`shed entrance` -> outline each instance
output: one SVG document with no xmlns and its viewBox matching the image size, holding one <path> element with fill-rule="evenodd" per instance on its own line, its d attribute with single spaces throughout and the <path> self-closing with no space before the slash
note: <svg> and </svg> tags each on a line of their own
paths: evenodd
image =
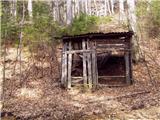
<svg viewBox="0 0 160 120">
<path fill-rule="evenodd" d="M 96 86 L 99 85 L 112 85 L 112 82 L 117 81 L 116 85 L 120 84 L 118 82 L 130 84 L 132 83 L 132 56 L 131 58 L 132 53 L 131 52 L 132 48 L 131 44 L 131 40 L 133 33 L 134 32 L 122 32 L 118 33 L 90 33 L 81 35 L 71 36 L 63 36 L 62 39 L 63 44 L 62 61 L 62 74 L 61 81 L 62 85 L 70 89 L 72 85 L 78 84 L 82 84 L 86 85 L 91 88 Z"/>
</svg>

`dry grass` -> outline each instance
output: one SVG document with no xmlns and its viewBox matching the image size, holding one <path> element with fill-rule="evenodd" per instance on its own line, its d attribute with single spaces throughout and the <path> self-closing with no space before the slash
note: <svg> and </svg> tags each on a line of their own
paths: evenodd
<svg viewBox="0 0 160 120">
<path fill-rule="evenodd" d="M 117 119 L 159 119 L 160 113 L 160 93 L 159 86 L 160 88 L 159 73 L 157 70 L 160 70 L 159 68 L 151 58 L 147 57 L 148 55 L 152 55 L 152 56 L 159 65 L 160 57 L 159 51 L 154 40 L 143 42 L 142 50 L 146 52 L 146 62 L 149 67 L 149 70 L 156 84 L 153 85 L 148 75 L 146 67 L 143 61 L 139 63 L 134 65 L 134 74 L 135 82 L 132 86 L 118 87 L 104 87 L 100 88 L 95 91 L 90 90 L 86 91 L 79 87 L 75 87 L 70 90 L 66 90 L 62 89 L 59 85 L 59 81 L 58 64 L 56 60 L 51 61 L 50 57 L 47 54 L 42 60 L 42 57 L 38 58 L 29 58 L 28 52 L 27 50 L 23 51 L 22 56 L 22 76 L 23 84 L 24 85 L 20 86 L 19 61 L 17 63 L 15 74 L 13 74 L 13 69 L 15 64 L 16 50 L 15 48 L 9 48 L 6 61 L 6 76 L 5 85 L 4 89 L 5 101 L 3 101 L 3 111 L 12 112 L 16 117 L 20 117 L 22 119 L 37 119 L 48 120 L 53 119 L 58 120 L 62 119 L 69 120 L 86 119 L 90 120 Z M 141 91 L 149 91 L 148 93 L 126 96 L 125 95 Z M 61 53 L 57 52 L 59 58 Z M 38 54 L 44 55 L 43 52 Z M 2 61 L 1 62 L 1 69 L 2 67 Z M 117 97 L 119 96 L 125 96 L 123 97 Z M 155 85 L 157 88 L 156 90 Z"/>
</svg>

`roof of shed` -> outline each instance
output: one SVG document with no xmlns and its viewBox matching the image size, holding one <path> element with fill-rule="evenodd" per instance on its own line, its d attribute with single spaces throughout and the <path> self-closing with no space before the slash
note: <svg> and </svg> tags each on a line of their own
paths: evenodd
<svg viewBox="0 0 160 120">
<path fill-rule="evenodd" d="M 133 31 L 128 31 L 130 32 L 117 32 L 103 33 L 89 33 L 77 35 L 69 36 L 63 36 L 62 39 L 63 41 L 74 40 L 90 39 L 118 39 L 122 37 L 128 38 L 132 37 L 133 33 Z"/>
</svg>

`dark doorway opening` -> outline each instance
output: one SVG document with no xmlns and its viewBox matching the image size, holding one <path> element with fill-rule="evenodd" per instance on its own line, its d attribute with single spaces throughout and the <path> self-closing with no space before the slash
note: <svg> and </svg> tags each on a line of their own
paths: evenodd
<svg viewBox="0 0 160 120">
<path fill-rule="evenodd" d="M 107 56 L 98 56 L 97 59 L 98 74 L 99 78 L 98 76 L 98 82 L 99 84 L 112 85 L 124 84 L 125 82 L 125 61 L 124 56 L 109 56 L 105 55 Z"/>
</svg>

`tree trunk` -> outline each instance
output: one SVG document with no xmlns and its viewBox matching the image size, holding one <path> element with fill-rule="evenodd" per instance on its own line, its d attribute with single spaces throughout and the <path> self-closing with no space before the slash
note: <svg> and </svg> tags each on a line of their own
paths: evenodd
<svg viewBox="0 0 160 120">
<path fill-rule="evenodd" d="M 98 15 L 98 10 L 96 2 L 96 0 L 94 0 L 94 4 L 96 12 L 97 17 Z"/>
<path fill-rule="evenodd" d="M 111 12 L 109 0 L 106 1 L 107 6 L 107 10 L 111 16 Z"/>
<path fill-rule="evenodd" d="M 148 0 L 147 11 L 150 11 L 151 4 L 150 6 L 151 3 L 151 0 Z"/>
<path fill-rule="evenodd" d="M 135 11 L 135 0 L 127 0 L 128 10 L 128 15 L 129 25 L 129 29 L 133 31 L 134 33 L 133 40 L 132 38 L 133 50 L 133 59 L 135 62 L 139 60 L 140 58 L 139 54 L 139 50 L 138 43 L 139 45 L 137 38 L 138 40 L 137 31 L 137 25 Z"/>
<path fill-rule="evenodd" d="M 81 9 L 82 13 L 85 13 L 85 0 L 81 0 Z"/>
<path fill-rule="evenodd" d="M 17 12 L 17 7 L 16 9 L 17 5 L 17 0 L 12 0 L 11 3 L 11 11 L 10 11 L 12 16 L 16 18 Z"/>
<path fill-rule="evenodd" d="M 112 0 L 110 0 L 111 8 L 111 13 L 114 14 L 114 1 Z"/>
<path fill-rule="evenodd" d="M 72 0 L 71 7 L 72 5 L 72 20 L 75 16 L 75 0 Z"/>
<path fill-rule="evenodd" d="M 107 16 L 107 0 L 104 0 L 104 16 Z"/>
<path fill-rule="evenodd" d="M 88 0 L 85 0 L 84 3 L 85 9 L 85 13 L 88 14 Z"/>
<path fill-rule="evenodd" d="M 28 0 L 28 13 L 31 20 L 33 16 L 32 15 L 32 0 Z"/>
<path fill-rule="evenodd" d="M 92 14 L 91 5 L 91 1 L 93 0 L 88 0 L 88 14 L 91 15 Z"/>
<path fill-rule="evenodd" d="M 80 3 L 79 5 L 80 0 L 76 0 L 75 3 L 75 14 L 78 15 L 79 15 L 80 11 Z"/>
<path fill-rule="evenodd" d="M 56 7 L 55 12 L 55 20 L 58 21 L 60 20 L 60 15 L 59 11 L 60 13 L 59 8 L 59 0 L 56 0 L 55 7 Z"/>
<path fill-rule="evenodd" d="M 71 24 L 72 18 L 72 11 L 71 0 L 67 0 L 67 25 Z"/>
<path fill-rule="evenodd" d="M 132 30 L 135 32 L 137 32 L 136 25 L 136 21 L 135 8 L 135 0 L 127 0 L 128 8 L 128 13 L 129 21 L 131 29 Z"/>
<path fill-rule="evenodd" d="M 52 3 L 52 16 L 55 22 L 55 1 L 53 0 Z"/>
<path fill-rule="evenodd" d="M 124 22 L 125 15 L 124 8 L 124 0 L 119 0 L 119 19 L 120 23 Z"/>
</svg>

